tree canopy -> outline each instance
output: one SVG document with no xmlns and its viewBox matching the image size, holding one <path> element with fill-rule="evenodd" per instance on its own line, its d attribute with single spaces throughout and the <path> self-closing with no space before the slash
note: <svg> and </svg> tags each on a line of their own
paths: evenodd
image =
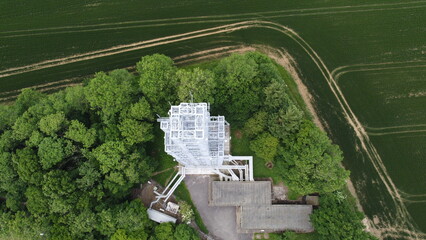
<svg viewBox="0 0 426 240">
<path fill-rule="evenodd" d="M 285 141 L 285 146 L 281 151 L 280 157 L 283 159 L 277 163 L 283 177 L 290 188 L 300 194 L 306 194 L 318 192 L 323 193 L 332 192 L 341 188 L 344 184 L 350 173 L 340 166 L 342 160 L 342 156 L 341 152 L 337 146 L 332 144 L 324 132 L 319 129 L 310 121 L 304 121 L 302 124 L 298 133 L 289 137 Z"/>
<path fill-rule="evenodd" d="M 39 237 L 40 232 L 31 232 L 29 227 L 26 231 L 14 230 L 13 224 L 17 221 L 31 221 L 39 224 L 48 238 L 69 239 L 83 239 L 111 237 L 115 233 L 115 229 L 121 229 L 129 235 L 151 231 L 153 225 L 147 220 L 146 211 L 140 202 L 126 203 L 126 197 L 134 185 L 146 180 L 151 174 L 150 158 L 145 152 L 145 143 L 152 138 L 152 124 L 153 116 L 151 105 L 147 102 L 138 88 L 138 77 L 125 70 L 116 70 L 109 73 L 98 72 L 85 86 L 71 87 L 59 92 L 47 95 L 28 89 L 24 89 L 14 104 L 0 107 L 9 114 L 0 113 L 0 195 L 5 201 L 0 200 L 3 211 L 1 218 L 8 222 L 0 232 L 0 236 L 7 238 L 13 236 L 28 239 L 33 239 Z M 105 224 L 102 220 L 106 212 L 110 213 L 111 218 L 118 222 L 107 230 L 102 230 Z M 139 225 L 138 229 L 134 228 L 136 221 Z M 123 210 L 129 213 L 124 216 Z"/>
<path fill-rule="evenodd" d="M 191 100 L 195 102 L 209 102 L 210 104 L 214 104 L 215 100 L 214 96 L 216 87 L 216 81 L 214 73 L 209 70 L 203 70 L 199 68 L 196 68 L 192 70 L 186 70 L 182 69 L 177 72 L 177 77 L 180 83 L 177 90 L 177 93 L 180 101 L 186 102 L 190 102 Z"/>
<path fill-rule="evenodd" d="M 365 231 L 365 226 L 360 222 L 363 218 L 363 214 L 354 208 L 355 204 L 350 205 L 348 201 L 341 197 L 336 193 L 323 194 L 320 200 L 320 208 L 313 213 L 311 217 L 312 222 L 315 229 L 318 233 L 320 237 L 320 240 L 353 240 L 358 239 L 369 240 L 377 239 Z"/>
</svg>

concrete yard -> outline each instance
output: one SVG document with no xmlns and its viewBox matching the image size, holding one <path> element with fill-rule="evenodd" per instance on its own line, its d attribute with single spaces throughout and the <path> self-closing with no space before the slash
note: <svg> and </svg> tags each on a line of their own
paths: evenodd
<svg viewBox="0 0 426 240">
<path fill-rule="evenodd" d="M 209 230 L 209 234 L 214 236 L 218 240 L 251 240 L 253 235 L 254 234 L 245 234 L 237 233 L 236 207 L 212 206 L 208 206 L 209 188 L 209 175 L 187 175 L 184 181 L 191 195 L 192 200 L 200 214 L 204 223 Z"/>
</svg>

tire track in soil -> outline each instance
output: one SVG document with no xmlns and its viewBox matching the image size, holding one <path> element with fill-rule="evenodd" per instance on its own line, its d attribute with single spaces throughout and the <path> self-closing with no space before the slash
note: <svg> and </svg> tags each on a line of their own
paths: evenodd
<svg viewBox="0 0 426 240">
<path fill-rule="evenodd" d="M 374 11 L 397 10 L 404 9 L 421 8 L 426 7 L 426 1 L 411 1 L 409 2 L 386 3 L 376 4 L 370 4 L 352 5 L 329 7 L 306 8 L 275 11 L 254 12 L 248 13 L 215 15 L 159 19 L 145 20 L 127 21 L 112 23 L 106 23 L 83 25 L 28 29 L 8 31 L 4 31 L 0 33 L 0 38 L 9 38 L 56 34 L 72 33 L 89 32 L 111 30 L 117 30 L 134 28 L 177 25 L 199 23 L 216 23 L 234 21 L 250 20 L 262 18 L 280 18 L 285 17 L 308 16 L 333 14 L 346 13 L 369 12 Z M 133 26 L 123 26 L 124 25 L 135 25 Z M 112 27 L 114 26 L 121 26 L 123 27 Z"/>
<path fill-rule="evenodd" d="M 387 70 L 394 69 L 417 68 L 426 68 L 426 61 L 408 61 L 404 62 L 387 62 L 379 63 L 361 64 L 357 64 L 341 66 L 334 69 L 331 73 L 336 82 L 340 82 L 339 81 L 342 76 L 343 75 L 354 72 L 375 71 Z"/>
</svg>

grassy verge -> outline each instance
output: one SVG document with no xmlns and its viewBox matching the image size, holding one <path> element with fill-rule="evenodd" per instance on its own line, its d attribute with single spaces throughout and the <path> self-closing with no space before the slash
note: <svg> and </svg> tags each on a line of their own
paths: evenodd
<svg viewBox="0 0 426 240">
<path fill-rule="evenodd" d="M 174 169 L 170 169 L 158 174 L 153 176 L 152 179 L 164 186 L 165 186 L 169 179 L 175 174 L 176 174 L 176 170 L 175 172 Z"/>
<path fill-rule="evenodd" d="M 270 169 L 265 166 L 265 162 L 261 159 L 256 156 L 253 151 L 251 151 L 249 147 L 250 141 L 247 137 L 245 137 L 241 130 L 237 129 L 232 130 L 231 137 L 231 150 L 233 155 L 240 156 L 253 156 L 253 173 L 255 178 L 272 178 L 274 183 L 277 184 L 283 181 L 281 177 L 276 172 L 275 168 Z M 237 131 L 239 136 L 237 138 Z"/>
</svg>

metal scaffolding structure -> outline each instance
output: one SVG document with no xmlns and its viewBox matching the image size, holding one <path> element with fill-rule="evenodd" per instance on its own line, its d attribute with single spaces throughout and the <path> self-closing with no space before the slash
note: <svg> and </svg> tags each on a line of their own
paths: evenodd
<svg viewBox="0 0 426 240">
<path fill-rule="evenodd" d="M 165 133 L 165 151 L 181 164 L 187 167 L 192 166 L 222 166 L 224 159 L 225 144 L 229 146 L 229 139 L 225 139 L 225 129 L 229 124 L 223 116 L 210 116 L 208 103 L 182 103 L 178 106 L 172 106 L 169 112 L 169 118 L 159 118 L 160 126 Z"/>
<path fill-rule="evenodd" d="M 163 199 L 164 205 L 170 196 L 186 175 L 195 174 L 214 174 L 219 176 L 220 180 L 227 181 L 253 181 L 253 158 L 250 156 L 230 156 L 230 126 L 223 116 L 210 116 L 210 107 L 208 103 L 190 103 L 181 103 L 179 105 L 171 107 L 168 113 L 169 117 L 161 117 L 156 121 L 160 122 L 160 128 L 165 132 L 165 152 L 172 156 L 180 164 L 178 173 L 163 191 L 162 193 L 155 192 L 156 196 L 156 200 L 152 202 L 150 208 L 156 203 Z"/>
</svg>

